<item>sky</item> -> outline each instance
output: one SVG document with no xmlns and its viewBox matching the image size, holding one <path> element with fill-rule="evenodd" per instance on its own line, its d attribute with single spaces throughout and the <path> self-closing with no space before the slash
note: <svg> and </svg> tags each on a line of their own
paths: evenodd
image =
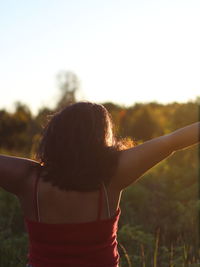
<svg viewBox="0 0 200 267">
<path fill-rule="evenodd" d="M 10 109 L 17 100 L 27 105 L 35 114 L 41 106 L 53 107 L 59 99 L 59 90 L 56 78 L 59 71 L 73 71 L 79 78 L 81 84 L 79 100 L 87 100 L 100 103 L 109 101 L 127 106 L 132 105 L 136 102 L 148 102 L 155 101 L 163 103 L 174 102 L 186 102 L 200 96 L 200 4 L 199 0 L 81 0 L 28 0 L 8 0 L 4 1 L 0 0 L 0 90 L 1 94 L 0 101 L 0 109 L 5 108 Z"/>
</svg>

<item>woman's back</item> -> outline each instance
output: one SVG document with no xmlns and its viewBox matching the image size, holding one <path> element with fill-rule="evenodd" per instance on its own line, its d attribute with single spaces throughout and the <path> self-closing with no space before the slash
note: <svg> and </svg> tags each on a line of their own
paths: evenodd
<svg viewBox="0 0 200 267">
<path fill-rule="evenodd" d="M 41 177 L 37 176 L 37 172 L 34 171 L 27 179 L 27 194 L 20 200 L 24 213 L 26 226 L 29 236 L 29 263 L 36 267 L 45 266 L 49 267 L 60 266 L 107 266 L 114 267 L 118 266 L 119 258 L 116 239 L 118 223 L 120 213 L 119 202 L 120 194 L 113 193 L 112 197 L 108 197 L 107 191 L 112 192 L 112 189 L 107 190 L 103 183 L 98 191 L 90 192 L 81 192 L 73 191 L 69 192 L 63 191 L 43 181 Z"/>
<path fill-rule="evenodd" d="M 41 222 L 48 223 L 80 223 L 93 221 L 97 218 L 98 207 L 99 191 L 88 192 L 68 191 L 61 190 L 48 182 L 44 182 L 41 177 L 39 178 L 37 188 L 38 200 L 38 204 Z M 37 221 L 36 210 L 34 202 L 34 190 L 35 184 L 37 177 L 37 171 L 35 170 L 27 177 L 26 184 L 26 190 L 23 191 L 27 192 L 21 196 L 20 201 L 24 215 L 27 218 L 34 221 Z M 111 218 L 114 215 L 119 207 L 121 192 L 115 189 L 111 185 L 106 188 Z M 103 190 L 101 219 L 107 219 L 109 218 L 106 194 L 104 190 Z"/>
</svg>

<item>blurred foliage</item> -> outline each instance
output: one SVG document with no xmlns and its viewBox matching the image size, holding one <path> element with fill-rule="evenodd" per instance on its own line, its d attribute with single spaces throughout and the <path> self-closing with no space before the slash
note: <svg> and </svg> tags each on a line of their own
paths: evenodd
<svg viewBox="0 0 200 267">
<path fill-rule="evenodd" d="M 121 204 L 122 213 L 119 224 L 118 241 L 122 267 L 129 266 L 163 267 L 186 266 L 200 266 L 199 234 L 198 215 L 200 204 L 198 197 L 198 147 L 196 146 L 183 151 L 179 151 L 147 172 L 140 181 L 130 186 L 123 192 Z M 165 105 L 157 103 L 137 103 L 129 108 L 110 103 L 102 103 L 111 113 L 115 126 L 116 135 L 120 138 L 128 137 L 138 142 L 143 142 L 147 140 L 170 132 L 198 120 L 198 103 L 196 101 L 185 103 L 172 103 Z M 76 92 L 77 84 L 76 77 L 71 77 L 75 85 L 68 95 L 67 86 L 68 79 L 61 86 L 65 96 L 65 101 L 61 99 L 54 110 L 44 107 L 39 110 L 37 115 L 33 116 L 28 107 L 21 103 L 17 103 L 14 113 L 4 110 L 0 110 L 0 153 L 19 156 L 34 158 L 35 153 L 42 129 L 46 122 L 47 115 L 51 114 L 63 105 L 76 100 L 72 92 Z M 0 266 L 7 267 L 25 266 L 27 250 L 27 235 L 24 228 L 23 217 L 16 198 L 7 192 L 0 190 Z"/>
</svg>

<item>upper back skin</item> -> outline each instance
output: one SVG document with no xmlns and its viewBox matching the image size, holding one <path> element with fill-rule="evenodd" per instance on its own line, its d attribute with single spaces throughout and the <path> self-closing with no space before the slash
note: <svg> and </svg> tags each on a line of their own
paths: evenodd
<svg viewBox="0 0 200 267">
<path fill-rule="evenodd" d="M 57 187 L 53 186 L 48 182 L 44 182 L 40 176 L 38 184 L 38 194 L 39 210 L 40 214 L 41 222 L 46 223 L 82 223 L 86 222 L 95 221 L 97 218 L 99 195 L 99 191 L 88 192 L 68 191 L 61 190 Z M 19 200 L 25 217 L 32 221 L 36 221 L 36 209 L 33 202 L 35 181 L 37 177 L 37 172 L 33 170 L 28 176 L 26 180 L 26 187 L 24 191 L 23 195 L 19 196 Z M 111 217 L 115 214 L 120 202 L 121 195 L 121 191 L 114 189 L 111 185 L 106 188 L 107 190 L 109 202 Z M 105 194 L 103 192 L 102 204 L 102 208 L 101 219 L 108 219 L 108 214 Z"/>
</svg>

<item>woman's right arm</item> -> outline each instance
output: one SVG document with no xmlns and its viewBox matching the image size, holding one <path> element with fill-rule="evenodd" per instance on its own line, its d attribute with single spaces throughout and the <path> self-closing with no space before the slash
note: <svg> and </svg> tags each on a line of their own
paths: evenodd
<svg viewBox="0 0 200 267">
<path fill-rule="evenodd" d="M 144 173 L 161 161 L 171 155 L 178 150 L 186 148 L 200 142 L 200 122 L 198 122 L 179 129 L 169 134 L 152 139 L 132 148 L 125 150 L 121 152 L 120 158 L 117 170 L 115 177 L 112 182 L 112 186 L 118 190 L 122 190 L 139 179 Z"/>
<path fill-rule="evenodd" d="M 5 155 L 0 155 L 0 187 L 1 187 L 7 191 L 16 195 L 19 196 L 24 193 L 24 190 L 26 190 L 26 182 L 31 168 L 36 167 L 40 164 L 39 163 L 30 159 L 17 157 Z"/>
</svg>

